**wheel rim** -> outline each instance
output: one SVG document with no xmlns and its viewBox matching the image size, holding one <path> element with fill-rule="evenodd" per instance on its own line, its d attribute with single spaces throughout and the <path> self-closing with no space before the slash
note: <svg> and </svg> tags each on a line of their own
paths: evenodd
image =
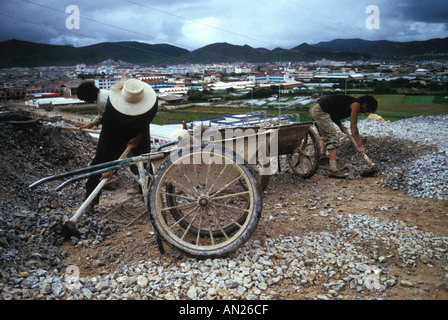
<svg viewBox="0 0 448 320">
<path fill-rule="evenodd" d="M 202 155 L 203 151 L 199 150 L 179 158 L 169 164 L 162 170 L 161 175 L 151 197 L 155 203 L 151 204 L 155 209 L 152 213 L 163 237 L 177 247 L 198 252 L 212 252 L 218 250 L 222 250 L 236 242 L 241 242 L 241 237 L 247 237 L 248 229 L 253 228 L 250 222 L 260 209 L 256 204 L 259 195 L 256 191 L 256 183 L 254 175 L 247 165 L 242 165 L 226 153 L 218 153 L 213 163 L 192 164 L 198 152 Z"/>
</svg>

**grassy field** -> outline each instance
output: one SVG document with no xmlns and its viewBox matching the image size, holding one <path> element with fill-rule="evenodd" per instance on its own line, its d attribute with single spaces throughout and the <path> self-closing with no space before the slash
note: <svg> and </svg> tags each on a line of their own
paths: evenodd
<svg viewBox="0 0 448 320">
<path fill-rule="evenodd" d="M 380 105 L 385 104 L 385 105 L 392 104 L 427 104 L 429 105 L 434 104 L 435 97 L 434 95 L 420 96 L 412 96 L 402 95 L 396 94 L 398 95 L 377 95 L 375 96 L 377 99 Z"/>
<path fill-rule="evenodd" d="M 226 115 L 241 113 L 247 113 L 251 112 L 251 108 L 236 108 L 201 106 L 192 106 L 182 109 L 163 111 L 159 111 L 153 121 L 154 124 L 179 123 L 183 121 L 188 122 L 195 120 L 199 120 L 220 118 Z M 281 115 L 290 114 L 300 114 L 302 122 L 311 120 L 307 111 L 300 111 L 293 109 L 282 110 Z M 254 108 L 254 111 L 265 111 L 268 117 L 278 116 L 278 109 L 268 109 Z"/>
<path fill-rule="evenodd" d="M 419 116 L 431 116 L 443 114 L 448 114 L 448 99 L 437 97 L 432 95 L 424 96 L 391 95 L 376 95 L 375 97 L 378 101 L 378 108 L 376 113 L 384 118 L 384 119 L 392 121 Z"/>
<path fill-rule="evenodd" d="M 382 95 L 374 95 L 378 102 L 378 108 L 376 113 L 381 116 L 386 120 L 392 121 L 419 116 L 431 116 L 443 114 L 448 114 L 448 100 L 441 96 L 428 95 L 426 96 L 415 96 L 384 94 Z M 175 110 L 159 111 L 154 119 L 153 123 L 158 124 L 189 122 L 195 120 L 200 120 L 218 118 L 231 114 L 251 112 L 251 107 L 246 107 L 224 106 L 217 104 L 213 104 L 209 106 L 194 105 Z M 294 109 L 281 109 L 281 115 L 292 114 L 300 114 L 300 121 L 310 121 L 311 119 L 307 109 L 301 110 Z M 90 108 L 74 108 L 65 110 L 68 112 L 93 115 L 97 113 L 94 107 Z M 253 108 L 254 111 L 266 112 L 268 117 L 278 116 L 278 108 L 275 107 L 266 109 L 262 108 Z M 357 98 L 360 95 L 352 95 Z"/>
<path fill-rule="evenodd" d="M 443 114 L 448 114 L 448 99 L 431 95 L 425 96 L 418 96 L 396 95 L 374 95 L 378 102 L 378 108 L 376 113 L 381 116 L 386 120 L 392 121 L 419 116 L 431 116 Z M 196 105 L 181 109 L 166 111 L 159 111 L 154 120 L 154 123 L 158 124 L 187 122 L 197 120 L 216 118 L 231 114 L 240 113 L 246 113 L 252 110 L 246 107 L 238 108 L 217 106 L 219 105 L 203 106 Z M 287 109 L 281 109 L 281 115 L 292 114 L 300 114 L 300 121 L 310 121 L 311 119 L 307 110 Z M 261 109 L 263 108 L 254 108 L 254 111 L 261 111 L 266 112 L 268 116 L 278 116 L 278 108 Z"/>
</svg>

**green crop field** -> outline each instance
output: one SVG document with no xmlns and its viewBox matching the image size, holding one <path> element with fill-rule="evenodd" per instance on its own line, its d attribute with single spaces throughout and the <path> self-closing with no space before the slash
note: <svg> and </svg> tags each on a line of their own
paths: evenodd
<svg viewBox="0 0 448 320">
<path fill-rule="evenodd" d="M 251 112 L 251 108 L 241 108 L 219 107 L 202 106 L 198 105 L 180 109 L 163 111 L 159 111 L 156 115 L 153 121 L 154 124 L 180 123 L 183 121 L 188 122 L 196 120 L 200 120 L 220 118 L 226 115 Z M 310 117 L 307 111 L 299 111 L 295 109 L 281 110 L 281 115 L 290 114 L 301 114 L 300 121 L 309 121 Z M 278 109 L 274 108 L 270 109 L 255 108 L 252 110 L 266 112 L 267 117 L 273 117 L 278 115 Z"/>
<path fill-rule="evenodd" d="M 433 104 L 435 99 L 435 95 L 426 95 L 420 96 L 408 95 L 410 96 L 397 94 L 393 95 L 392 94 L 388 95 L 375 95 L 375 97 L 380 105 L 383 104 Z M 357 95 L 355 96 L 359 96 L 361 95 Z M 448 104 L 448 99 L 447 102 Z"/>
<path fill-rule="evenodd" d="M 378 102 L 378 108 L 376 114 L 380 115 L 386 120 L 394 121 L 406 118 L 421 116 L 431 116 L 443 114 L 448 114 L 448 100 L 441 96 L 427 95 L 418 96 L 410 95 L 401 95 L 385 94 L 383 95 L 374 95 Z M 359 95 L 355 96 L 359 98 Z"/>
<path fill-rule="evenodd" d="M 378 102 L 378 108 L 376 114 L 382 116 L 385 120 L 394 121 L 406 118 L 421 116 L 431 116 L 443 114 L 448 114 L 448 100 L 442 96 L 426 95 L 419 96 L 407 95 L 381 94 L 382 95 L 374 95 Z M 165 111 L 159 111 L 156 116 L 153 123 L 157 124 L 189 122 L 195 120 L 200 120 L 216 118 L 231 114 L 242 113 L 247 113 L 251 111 L 251 108 L 246 107 L 236 108 L 238 107 L 210 105 L 209 106 L 196 105 L 188 107 Z M 300 121 L 310 121 L 311 119 L 307 110 L 300 110 L 294 109 L 281 109 L 281 115 L 292 114 L 300 114 Z M 260 108 L 255 108 L 252 110 L 266 112 L 269 117 L 278 116 L 278 108 L 270 108 L 266 109 Z M 358 97 L 361 95 L 352 95 Z"/>
<path fill-rule="evenodd" d="M 429 96 L 405 96 L 404 100 L 403 98 L 403 103 L 408 104 L 432 104 L 434 100 L 435 96 L 427 95 Z"/>
</svg>

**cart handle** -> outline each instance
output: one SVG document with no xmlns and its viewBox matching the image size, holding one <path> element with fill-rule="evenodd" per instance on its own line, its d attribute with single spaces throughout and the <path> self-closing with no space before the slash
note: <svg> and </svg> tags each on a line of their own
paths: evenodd
<svg viewBox="0 0 448 320">
<path fill-rule="evenodd" d="M 129 166 L 138 162 L 152 160 L 160 159 L 166 156 L 163 152 L 159 152 L 155 153 L 144 154 L 139 156 L 116 160 L 95 165 L 51 176 L 43 178 L 31 184 L 28 188 L 32 189 L 36 187 L 41 184 L 51 181 L 57 180 L 79 174 L 88 173 L 75 178 L 71 179 L 57 187 L 57 190 L 59 190 L 69 183 L 68 181 L 72 182 L 97 174 L 113 170 L 124 167 Z"/>
</svg>

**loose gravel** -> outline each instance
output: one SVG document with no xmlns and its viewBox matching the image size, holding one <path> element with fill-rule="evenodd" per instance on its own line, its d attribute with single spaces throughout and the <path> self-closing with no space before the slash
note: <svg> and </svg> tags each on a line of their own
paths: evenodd
<svg viewBox="0 0 448 320">
<path fill-rule="evenodd" d="M 383 184 L 394 189 L 404 190 L 414 197 L 421 198 L 448 199 L 448 116 L 444 115 L 430 117 L 419 117 L 406 119 L 394 122 L 368 121 L 361 121 L 360 128 L 360 132 L 369 136 L 373 136 L 380 139 L 386 138 L 391 139 L 413 141 L 416 148 L 412 151 L 415 152 L 418 159 L 409 163 L 405 163 L 395 162 L 395 166 L 388 171 L 383 178 Z M 431 151 L 424 150 L 429 153 L 418 154 L 418 145 L 431 145 L 437 147 Z"/>
<path fill-rule="evenodd" d="M 56 130 L 40 126 L 20 128 L 0 123 L 2 150 L 9 150 L 2 157 L 3 166 L 1 188 L 5 195 L 0 204 L 0 299 L 80 300 L 131 299 L 200 299 L 204 300 L 231 299 L 257 300 L 262 299 L 286 299 L 293 294 L 299 295 L 314 285 L 317 289 L 307 299 L 344 299 L 357 298 L 366 291 L 374 299 L 387 297 L 388 291 L 397 286 L 413 287 L 415 283 L 397 277 L 387 266 L 391 261 L 400 268 L 422 263 L 431 268 L 434 261 L 447 262 L 448 238 L 407 225 L 403 222 L 360 213 L 338 213 L 330 207 L 316 214 L 327 220 L 331 228 L 323 232 L 309 232 L 300 237 L 279 235 L 266 241 L 250 240 L 230 256 L 216 259 L 199 260 L 186 257 L 178 262 L 162 258 L 151 261 L 142 260 L 108 273 L 87 277 L 80 276 L 76 265 L 63 265 L 64 253 L 58 249 L 63 240 L 58 227 L 66 211 L 70 212 L 82 197 L 80 192 L 69 192 L 56 196 L 47 190 L 27 192 L 26 185 L 49 174 L 55 166 L 62 171 L 85 166 L 92 153 L 85 151 L 85 158 L 77 158 L 79 148 L 92 147 L 92 141 L 79 140 L 79 135 L 64 132 L 64 138 L 70 141 L 70 147 L 48 138 Z M 379 141 L 375 146 L 366 144 L 368 153 L 380 166 L 383 186 L 404 191 L 417 198 L 448 199 L 447 182 L 448 116 L 413 118 L 394 122 L 360 121 L 360 132 L 371 141 Z M 84 227 L 88 231 L 83 241 L 73 241 L 77 245 L 96 245 L 119 228 L 114 223 L 103 223 L 91 216 Z M 353 172 L 360 162 L 355 152 L 351 156 L 346 146 L 349 161 L 345 168 Z M 400 146 L 403 140 L 414 143 L 416 148 L 402 150 Z M 49 160 L 62 151 L 66 156 L 66 160 Z M 448 289 L 448 267 L 444 278 L 440 282 Z M 399 163 L 393 159 L 398 153 L 405 159 Z M 383 247 L 390 249 L 384 253 Z M 370 296 L 362 295 L 363 300 Z"/>
</svg>

